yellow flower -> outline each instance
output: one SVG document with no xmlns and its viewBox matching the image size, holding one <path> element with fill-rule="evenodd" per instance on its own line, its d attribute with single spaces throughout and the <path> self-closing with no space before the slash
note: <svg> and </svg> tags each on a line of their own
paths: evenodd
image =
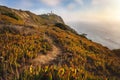
<svg viewBox="0 0 120 80">
<path fill-rule="evenodd" d="M 78 70 L 74 69 L 74 73 L 76 76 L 77 71 Z"/>
<path fill-rule="evenodd" d="M 34 72 L 33 71 L 33 66 L 31 64 L 30 69 L 30 73 Z"/>
<path fill-rule="evenodd" d="M 65 71 L 64 68 L 60 68 L 58 72 L 59 75 L 63 75 Z"/>
<path fill-rule="evenodd" d="M 77 69 L 70 67 L 70 69 L 73 75 L 76 75 L 77 71 Z"/>
<path fill-rule="evenodd" d="M 73 73 L 74 69 L 74 68 L 70 67 L 70 69 Z"/>
<path fill-rule="evenodd" d="M 45 73 L 48 69 L 48 66 L 45 66 Z"/>
</svg>

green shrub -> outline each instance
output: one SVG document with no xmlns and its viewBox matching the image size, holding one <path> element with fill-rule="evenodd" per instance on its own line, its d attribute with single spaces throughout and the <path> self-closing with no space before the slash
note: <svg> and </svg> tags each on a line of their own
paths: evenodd
<svg viewBox="0 0 120 80">
<path fill-rule="evenodd" d="M 2 15 L 4 15 L 8 16 L 17 20 L 19 20 L 19 19 L 15 14 L 11 13 L 7 12 L 9 13 L 5 12 L 7 13 L 2 13 Z"/>
</svg>

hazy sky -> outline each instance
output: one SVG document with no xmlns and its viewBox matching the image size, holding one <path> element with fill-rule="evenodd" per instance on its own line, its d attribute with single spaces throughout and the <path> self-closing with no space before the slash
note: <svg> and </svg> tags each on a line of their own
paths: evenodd
<svg viewBox="0 0 120 80">
<path fill-rule="evenodd" d="M 47 13 L 51 11 L 52 11 L 57 14 L 61 16 L 62 16 L 62 17 L 65 21 L 66 22 L 70 22 L 70 21 L 74 22 L 85 21 L 91 22 L 98 21 L 118 21 L 119 23 L 120 19 L 120 0 L 0 0 L 0 5 L 4 5 L 10 7 L 20 9 L 29 10 L 37 14 Z"/>
</svg>

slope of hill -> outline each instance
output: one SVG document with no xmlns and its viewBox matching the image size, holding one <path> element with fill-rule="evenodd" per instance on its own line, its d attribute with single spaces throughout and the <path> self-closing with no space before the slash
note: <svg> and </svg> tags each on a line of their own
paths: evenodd
<svg viewBox="0 0 120 80">
<path fill-rule="evenodd" d="M 119 74 L 120 76 L 120 60 L 112 51 L 105 47 L 100 44 L 93 42 L 85 37 L 84 35 L 80 35 L 75 32 L 75 31 L 65 24 L 61 17 L 58 16 L 54 14 L 50 15 L 36 15 L 28 11 L 17 10 L 8 8 L 3 6 L 0 6 L 0 79 L 3 80 L 35 80 L 87 80 L 91 80 L 95 79 L 102 80 L 108 79 L 113 80 L 118 80 L 120 79 Z"/>
<path fill-rule="evenodd" d="M 9 8 L 4 6 L 0 6 L 0 17 L 1 15 L 0 19 L 0 23 L 13 24 L 19 25 L 32 26 L 37 26 L 45 24 L 46 25 L 59 22 L 59 23 L 63 23 L 64 25 L 64 23 L 61 17 L 56 15 L 52 13 L 40 15 L 39 16 L 32 13 L 28 11 L 24 11 L 20 10 L 12 9 Z"/>
<path fill-rule="evenodd" d="M 116 56 L 120 57 L 120 49 L 116 49 L 112 51 L 114 52 Z"/>
</svg>

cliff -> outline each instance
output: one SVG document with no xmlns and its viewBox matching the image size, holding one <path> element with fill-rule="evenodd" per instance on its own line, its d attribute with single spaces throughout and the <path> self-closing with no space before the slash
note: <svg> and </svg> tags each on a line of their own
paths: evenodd
<svg viewBox="0 0 120 80">
<path fill-rule="evenodd" d="M 60 79 L 67 80 L 84 80 L 103 79 L 101 80 L 109 79 L 114 80 L 112 79 L 119 80 L 120 78 L 120 59 L 114 53 L 114 52 L 98 43 L 96 43 L 88 39 L 83 35 L 79 34 L 74 30 L 65 24 L 61 17 L 55 14 L 49 14 L 37 15 L 28 11 L 18 10 L 9 8 L 4 6 L 0 6 L 0 79 L 3 80 L 10 80 L 14 79 L 21 80 L 62 80 Z"/>
</svg>

